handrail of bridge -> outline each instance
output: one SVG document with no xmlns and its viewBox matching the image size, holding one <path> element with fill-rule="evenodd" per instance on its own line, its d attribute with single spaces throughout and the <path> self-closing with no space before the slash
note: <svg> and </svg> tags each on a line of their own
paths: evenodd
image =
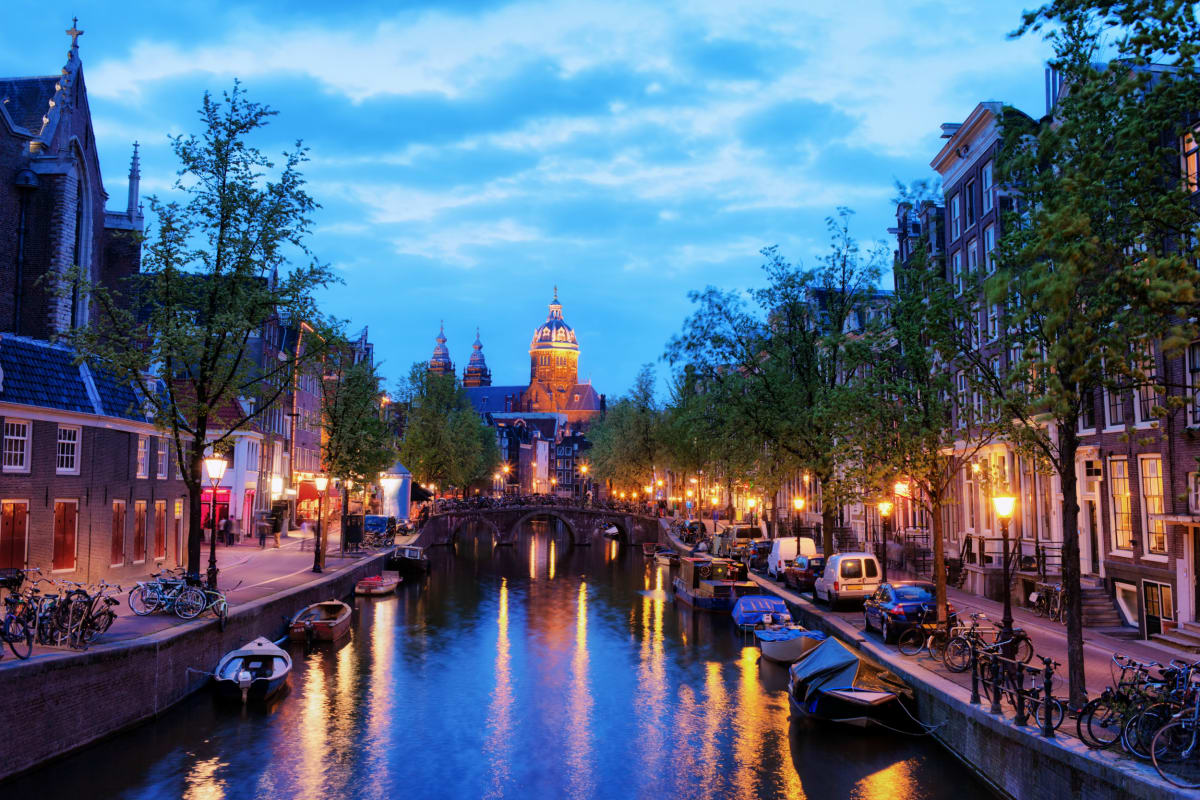
<svg viewBox="0 0 1200 800">
<path fill-rule="evenodd" d="M 518 501 L 445 501 L 435 507 L 428 517 L 460 513 L 511 511 L 538 509 L 569 511 L 586 511 L 600 513 L 632 514 L 657 519 L 657 514 L 630 504 L 599 502 L 551 502 L 538 498 L 522 498 Z"/>
</svg>

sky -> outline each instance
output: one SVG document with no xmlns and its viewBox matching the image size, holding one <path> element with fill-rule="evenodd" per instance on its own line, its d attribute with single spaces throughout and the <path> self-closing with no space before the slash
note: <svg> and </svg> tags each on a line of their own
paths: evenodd
<svg viewBox="0 0 1200 800">
<path fill-rule="evenodd" d="M 664 345 L 692 310 L 687 293 L 710 285 L 737 290 L 761 285 L 761 248 L 777 244 L 792 261 L 815 263 L 827 247 L 825 220 L 841 205 L 855 210 L 853 233 L 864 242 L 887 242 L 896 182 L 930 178 L 942 122 L 962 121 L 981 100 L 1002 100 L 1040 117 L 1047 44 L 1034 36 L 1011 40 L 1023 5 L 999 0 L 984 2 L 732 2 L 728 0 L 559 2 L 378 2 L 80 0 L 49 13 L 41 0 L 5 0 L 0 13 L 0 75 L 55 74 L 66 60 L 71 13 L 79 16 L 80 51 L 110 208 L 123 208 L 132 141 L 141 142 L 143 194 L 169 195 L 176 171 L 167 136 L 198 130 L 196 112 L 204 90 L 220 92 L 240 78 L 252 98 L 280 112 L 255 143 L 276 154 L 302 139 L 312 150 L 305 174 L 319 204 L 310 246 L 344 281 L 322 292 L 322 306 L 356 332 L 367 326 L 388 385 L 430 356 L 442 320 L 452 358 L 461 374 L 478 327 L 495 384 L 528 382 L 528 346 L 555 288 L 581 345 L 580 378 L 613 398 L 625 394 L 642 364 L 654 362 L 665 382 Z"/>
</svg>

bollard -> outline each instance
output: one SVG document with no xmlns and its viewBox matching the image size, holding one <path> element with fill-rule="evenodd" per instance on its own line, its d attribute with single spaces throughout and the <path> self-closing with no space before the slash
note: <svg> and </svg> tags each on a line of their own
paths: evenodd
<svg viewBox="0 0 1200 800">
<path fill-rule="evenodd" d="M 1026 670 L 1024 665 L 1017 666 L 1016 685 L 1016 717 L 1014 721 L 1017 726 L 1025 727 L 1028 723 L 1028 714 L 1025 695 L 1024 694 L 1024 677 Z"/>
<path fill-rule="evenodd" d="M 1052 702 L 1051 687 L 1053 675 L 1053 660 L 1048 657 L 1043 657 L 1043 696 L 1044 716 L 1042 722 L 1042 736 L 1046 738 L 1055 738 L 1052 716 Z"/>
<path fill-rule="evenodd" d="M 981 701 L 979 689 L 979 677 L 976 644 L 972 639 L 970 645 L 971 692 L 970 704 L 975 705 L 980 705 Z"/>
<path fill-rule="evenodd" d="M 1001 695 L 1002 664 L 999 659 L 1001 658 L 998 652 L 992 654 L 990 663 L 992 684 L 992 698 L 990 712 L 998 715 L 1002 714 Z"/>
</svg>

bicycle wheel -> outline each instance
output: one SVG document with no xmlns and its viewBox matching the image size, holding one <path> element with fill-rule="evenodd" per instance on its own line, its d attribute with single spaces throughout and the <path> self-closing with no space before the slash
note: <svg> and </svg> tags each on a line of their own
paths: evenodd
<svg viewBox="0 0 1200 800">
<path fill-rule="evenodd" d="M 89 598 L 77 598 L 69 604 L 67 630 L 68 644 L 74 649 L 86 649 L 89 641 L 87 634 L 89 610 L 91 603 Z"/>
<path fill-rule="evenodd" d="M 1015 660 L 1027 664 L 1031 661 L 1034 655 L 1034 650 L 1031 642 L 1028 638 L 1024 637 L 1018 640 L 1015 646 L 1014 653 Z"/>
<path fill-rule="evenodd" d="M 1058 730 L 1062 723 L 1065 717 L 1065 713 L 1063 705 L 1056 699 L 1052 697 L 1050 701 L 1049 720 L 1050 718 L 1052 730 Z M 1047 715 L 1047 711 L 1044 699 L 1037 699 L 1037 706 L 1035 714 L 1039 728 L 1043 728 Z"/>
<path fill-rule="evenodd" d="M 203 590 L 194 586 L 189 586 L 175 599 L 174 610 L 177 616 L 185 620 L 191 620 L 198 616 L 204 609 L 206 605 L 206 600 Z"/>
<path fill-rule="evenodd" d="M 948 635 L 944 629 L 939 629 L 932 632 L 927 641 L 927 645 L 930 655 L 936 660 L 943 660 L 947 642 L 949 639 Z"/>
<path fill-rule="evenodd" d="M 1200 789 L 1200 760 L 1196 756 L 1200 746 L 1200 735 L 1195 722 L 1189 719 L 1182 719 L 1170 723 L 1162 727 L 1155 733 L 1149 748 L 1152 762 L 1162 778 L 1173 785 L 1187 789 Z"/>
<path fill-rule="evenodd" d="M 33 634 L 24 621 L 20 618 L 10 614 L 4 620 L 2 635 L 14 655 L 19 659 L 28 659 L 31 655 L 33 640 Z"/>
<path fill-rule="evenodd" d="M 960 635 L 952 638 L 947 642 L 943 656 L 943 662 L 948 670 L 954 673 L 966 672 L 970 667 L 971 642 L 965 637 Z"/>
<path fill-rule="evenodd" d="M 128 595 L 128 604 L 133 613 L 139 616 L 146 616 L 157 610 L 163 601 L 159 592 L 145 585 L 139 585 Z"/>
<path fill-rule="evenodd" d="M 1155 733 L 1170 721 L 1178 709 L 1176 704 L 1163 702 L 1151 705 L 1129 719 L 1122 730 L 1122 742 L 1127 751 L 1142 759 L 1147 760 L 1151 758 L 1150 747 Z"/>
<path fill-rule="evenodd" d="M 1092 749 L 1106 749 L 1120 740 L 1123 720 L 1123 711 L 1127 704 L 1114 698 L 1099 697 L 1086 704 L 1077 718 L 1077 732 L 1079 739 Z"/>
<path fill-rule="evenodd" d="M 219 631 L 224 632 L 228 619 L 228 604 L 224 597 L 220 597 L 213 603 L 213 608 L 218 620 Z"/>
<path fill-rule="evenodd" d="M 911 656 L 919 654 L 924 647 L 925 639 L 925 632 L 919 628 L 910 628 L 901 634 L 897 642 L 899 650 L 904 655 Z"/>
</svg>

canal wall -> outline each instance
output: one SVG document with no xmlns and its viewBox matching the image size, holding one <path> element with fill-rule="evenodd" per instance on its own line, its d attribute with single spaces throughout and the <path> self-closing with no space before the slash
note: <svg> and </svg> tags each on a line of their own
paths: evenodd
<svg viewBox="0 0 1200 800">
<path fill-rule="evenodd" d="M 205 685 L 220 656 L 261 635 L 275 640 L 282 635 L 285 620 L 311 603 L 348 596 L 359 579 L 382 572 L 386 555 L 381 553 L 342 568 L 320 580 L 277 593 L 232 609 L 224 632 L 219 631 L 216 618 L 209 616 L 136 639 L 98 646 L 84 652 L 56 652 L 15 664 L 6 662 L 0 670 L 0 724 L 6 732 L 0 739 L 0 780 L 21 773 L 159 715 Z"/>
<path fill-rule="evenodd" d="M 1092 800 L 1195 798 L 1195 794 L 1176 788 L 1161 779 L 1150 765 L 1119 757 L 1113 752 L 1091 750 L 1074 738 L 1043 739 L 1034 725 L 1022 729 L 1011 723 L 1011 708 L 1006 708 L 1007 716 L 990 714 L 983 705 L 971 705 L 969 691 L 938 674 L 927 671 L 879 642 L 869 639 L 844 619 L 828 615 L 812 603 L 753 573 L 750 577 L 766 589 L 786 599 L 797 613 L 797 622 L 811 629 L 822 631 L 846 643 L 903 679 L 914 691 L 920 722 L 933 728 L 938 741 L 1002 795 L 1014 798 L 1084 798 Z"/>
</svg>

